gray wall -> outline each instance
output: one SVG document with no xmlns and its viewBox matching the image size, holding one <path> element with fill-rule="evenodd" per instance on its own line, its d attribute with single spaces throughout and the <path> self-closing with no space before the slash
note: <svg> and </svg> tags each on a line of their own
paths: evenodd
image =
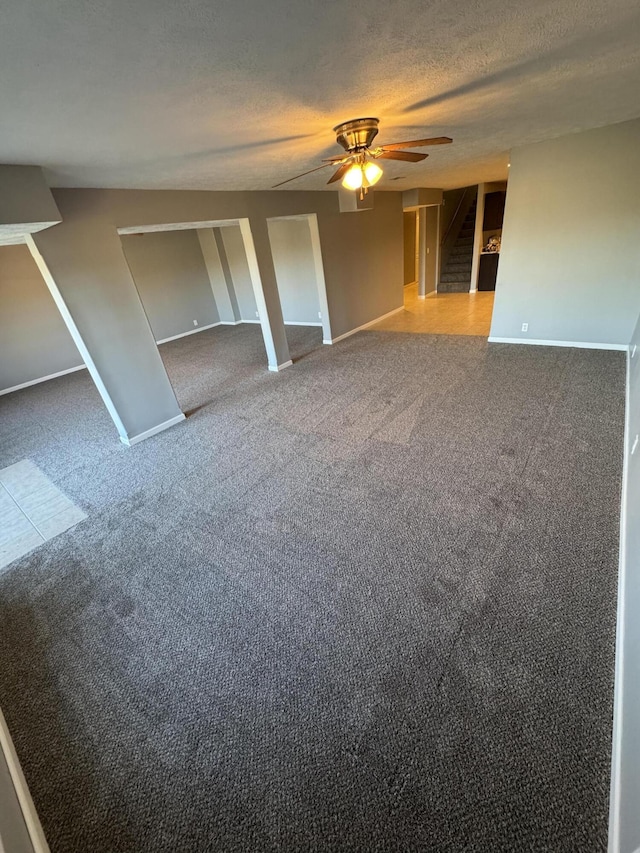
<svg viewBox="0 0 640 853">
<path fill-rule="evenodd" d="M 351 214 L 340 214 L 337 210 L 318 217 L 318 221 L 331 321 L 332 334 L 334 338 L 403 306 L 403 223 L 401 194 L 393 192 L 375 192 L 373 209 Z"/>
<path fill-rule="evenodd" d="M 305 219 L 271 220 L 268 224 L 270 240 L 283 315 L 284 323 L 320 324 L 320 306 L 309 222 Z"/>
<path fill-rule="evenodd" d="M 34 236 L 29 244 L 76 327 L 88 355 L 92 357 L 92 375 L 122 436 L 132 438 L 176 420 L 180 412 L 124 255 L 118 230 L 176 224 L 193 228 L 198 224 L 242 220 L 256 255 L 251 257 L 262 282 L 262 314 L 269 318 L 270 326 L 262 329 L 270 368 L 287 363 L 289 356 L 266 220 L 283 216 L 317 214 L 328 302 L 334 339 L 403 305 L 403 256 L 402 193 L 376 192 L 374 209 L 353 214 L 340 214 L 336 192 L 226 192 L 59 189 L 52 191 L 64 222 Z"/>
<path fill-rule="evenodd" d="M 512 154 L 491 335 L 497 337 L 610 344 L 628 344 L 640 306 L 640 119 L 516 149 Z M 528 323 L 528 332 L 521 332 L 522 323 Z"/>
<path fill-rule="evenodd" d="M 26 825 L 23 813 L 4 752 L 0 745 L 0 851 L 6 851 L 6 853 L 33 853 L 34 849 Z"/>
<path fill-rule="evenodd" d="M 242 320 L 255 322 L 257 318 L 257 307 L 255 298 L 245 250 L 240 229 L 238 225 L 231 225 L 220 229 L 233 283 L 233 287 L 240 314 Z"/>
<path fill-rule="evenodd" d="M 630 359 L 627 462 L 626 481 L 626 524 L 623 532 L 625 561 L 622 567 L 625 593 L 623 610 L 622 659 L 624 663 L 622 674 L 622 726 L 619 816 L 620 820 L 620 846 L 612 853 L 631 853 L 640 847 L 640 597 L 640 443 L 632 456 L 631 448 L 640 430 L 640 317 L 632 337 L 631 346 L 636 348 L 635 355 Z"/>
<path fill-rule="evenodd" d="M 151 430 L 183 418 L 126 261 L 119 236 L 110 219 L 110 212 L 99 206 L 85 205 L 86 197 L 73 192 L 57 198 L 63 220 L 61 224 L 28 237 L 28 245 L 42 273 L 78 337 L 74 339 L 123 441 L 136 440 Z"/>
<path fill-rule="evenodd" d="M 44 281 L 26 245 L 0 246 L 0 391 L 81 365 L 83 361 Z"/>
<path fill-rule="evenodd" d="M 132 235 L 123 235 L 121 239 L 127 261 L 151 326 L 156 341 L 163 340 L 195 329 L 194 319 L 199 327 L 218 323 L 219 318 L 208 274 L 196 232 L 191 230 Z"/>
<path fill-rule="evenodd" d="M 403 214 L 404 254 L 404 285 L 410 284 L 416 281 L 416 211 L 408 211 Z"/>
</svg>

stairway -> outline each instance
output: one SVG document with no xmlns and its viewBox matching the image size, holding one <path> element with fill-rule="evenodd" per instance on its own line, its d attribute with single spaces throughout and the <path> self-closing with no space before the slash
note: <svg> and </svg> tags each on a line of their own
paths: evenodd
<svg viewBox="0 0 640 853">
<path fill-rule="evenodd" d="M 442 269 L 438 289 L 439 293 L 469 292 L 470 288 L 476 213 L 476 200 L 474 199 L 464 220 L 458 236 L 445 265 Z"/>
</svg>

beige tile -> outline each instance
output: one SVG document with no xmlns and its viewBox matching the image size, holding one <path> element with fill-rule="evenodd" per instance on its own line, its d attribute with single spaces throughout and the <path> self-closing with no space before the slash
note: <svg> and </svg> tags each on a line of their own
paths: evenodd
<svg viewBox="0 0 640 853">
<path fill-rule="evenodd" d="M 405 287 L 404 310 L 369 328 L 376 331 L 392 331 L 431 334 L 467 335 L 489 337 L 494 299 L 494 292 L 485 292 L 454 294 L 434 294 L 420 300 L 417 295 L 417 285 Z"/>
<path fill-rule="evenodd" d="M 53 484 L 49 483 L 48 485 L 19 499 L 18 502 L 21 509 L 33 523 L 37 526 L 48 519 L 74 507 L 73 502 L 68 498 Z"/>
<path fill-rule="evenodd" d="M 28 553 L 43 543 L 44 541 L 43 537 L 30 525 L 30 531 L 23 534 L 4 545 L 0 546 L 0 569 L 4 568 L 14 561 Z"/>
<path fill-rule="evenodd" d="M 11 508 L 17 506 L 15 501 L 0 482 L 0 516 Z"/>
<path fill-rule="evenodd" d="M 51 482 L 47 476 L 33 463 L 29 460 L 23 460 L 8 467 L 0 470 L 0 481 L 11 495 L 18 501 L 22 498 L 49 485 Z"/>
<path fill-rule="evenodd" d="M 0 511 L 0 546 L 4 546 L 19 537 L 32 530 L 33 526 L 27 517 L 12 500 L 11 504 L 4 505 Z"/>
<path fill-rule="evenodd" d="M 58 514 L 51 517 L 38 524 L 38 529 L 46 541 L 65 531 L 86 518 L 86 514 L 80 509 L 73 504 L 70 508 L 66 509 Z"/>
</svg>

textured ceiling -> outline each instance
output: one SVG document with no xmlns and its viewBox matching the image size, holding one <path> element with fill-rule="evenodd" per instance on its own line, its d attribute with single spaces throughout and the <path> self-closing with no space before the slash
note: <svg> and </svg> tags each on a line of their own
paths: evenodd
<svg viewBox="0 0 640 853">
<path fill-rule="evenodd" d="M 340 121 L 373 114 L 382 120 L 378 143 L 430 135 L 452 135 L 455 144 L 430 150 L 429 158 L 421 164 L 386 163 L 382 188 L 401 189 L 416 186 L 453 187 L 505 177 L 510 147 L 637 117 L 640 113 L 640 4 L 635 0 L 547 0 L 527 2 L 494 0 L 251 0 L 22 0 L 3 5 L 0 33 L 0 162 L 45 165 L 52 186 L 225 189 L 262 189 L 319 164 L 319 158 L 339 153 L 331 128 Z M 331 172 L 326 170 L 287 185 L 286 189 L 322 189 Z"/>
</svg>

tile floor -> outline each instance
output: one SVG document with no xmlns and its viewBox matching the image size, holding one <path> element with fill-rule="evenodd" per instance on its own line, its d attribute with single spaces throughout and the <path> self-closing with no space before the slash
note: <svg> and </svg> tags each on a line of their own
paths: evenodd
<svg viewBox="0 0 640 853">
<path fill-rule="evenodd" d="M 58 489 L 50 479 L 30 460 L 23 460 L 0 470 L 0 570 L 25 554 L 86 518 L 86 514 Z"/>
<path fill-rule="evenodd" d="M 391 331 L 430 334 L 464 335 L 489 337 L 495 292 L 457 293 L 430 294 L 426 299 L 418 299 L 416 284 L 405 287 L 405 310 L 394 315 L 369 328 L 374 331 Z"/>
</svg>

